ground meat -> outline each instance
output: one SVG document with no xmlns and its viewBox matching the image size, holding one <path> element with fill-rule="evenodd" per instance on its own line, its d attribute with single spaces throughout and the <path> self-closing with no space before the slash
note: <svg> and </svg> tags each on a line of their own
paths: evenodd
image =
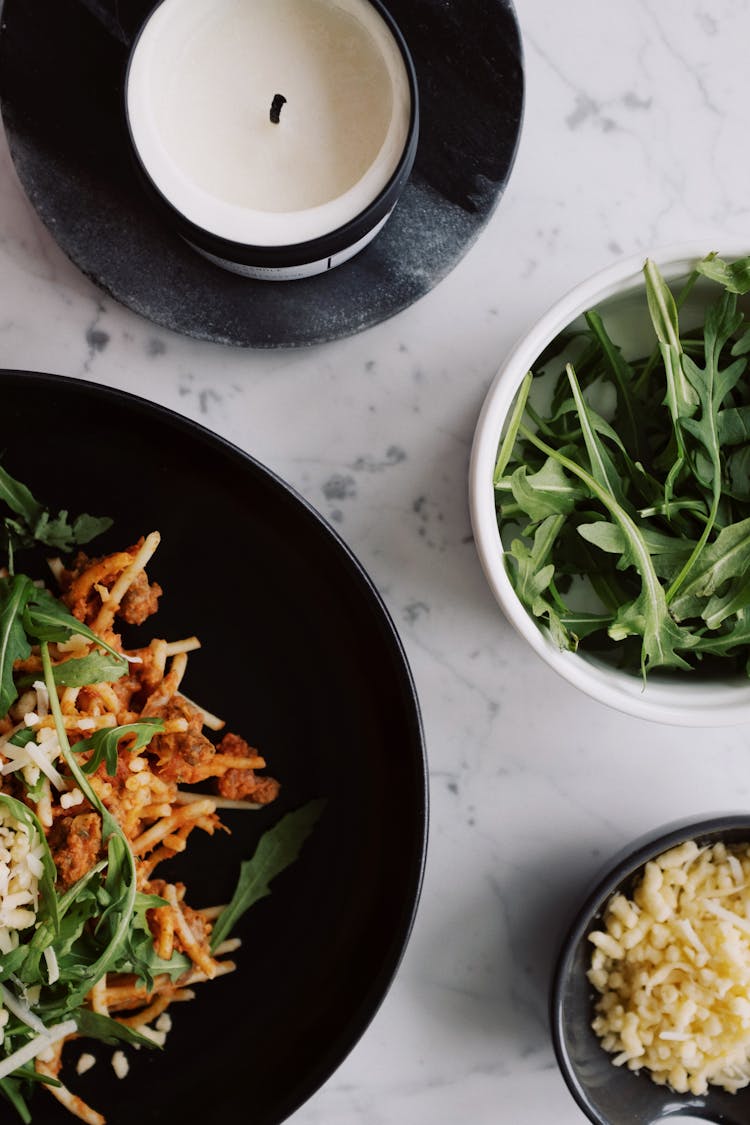
<svg viewBox="0 0 750 1125">
<path fill-rule="evenodd" d="M 72 568 L 63 570 L 61 576 L 62 599 L 78 619 L 90 624 L 96 616 L 103 602 L 97 586 L 110 590 L 126 567 L 130 565 L 145 540 L 141 539 L 125 551 L 97 558 L 91 558 L 81 551 L 74 557 Z M 140 624 L 158 608 L 158 598 L 163 592 L 157 583 L 149 584 L 145 571 L 140 571 L 124 596 L 117 612 L 119 617 L 131 624 Z"/>
<path fill-rule="evenodd" d="M 211 762 L 216 751 L 210 740 L 202 733 L 203 717 L 201 712 L 181 696 L 175 695 L 164 708 L 158 709 L 155 714 L 165 719 L 186 718 L 189 728 L 184 732 L 155 735 L 149 746 L 149 752 L 158 755 L 158 775 L 166 781 L 188 784 L 196 783 L 211 775 Z"/>
<path fill-rule="evenodd" d="M 277 797 L 280 787 L 279 782 L 271 777 L 260 777 L 251 769 L 230 769 L 216 780 L 216 789 L 220 796 L 234 800 L 246 799 L 250 802 L 261 804 L 271 803 Z"/>
<path fill-rule="evenodd" d="M 182 908 L 189 927 L 199 944 L 207 945 L 210 934 L 211 927 L 204 915 L 199 912 L 194 910 L 183 901 Z M 179 936 L 176 935 L 176 944 L 180 945 Z"/>
<path fill-rule="evenodd" d="M 140 625 L 151 615 L 158 610 L 158 599 L 163 592 L 158 583 L 149 583 L 145 571 L 141 571 L 138 575 L 124 596 L 117 615 L 128 624 Z"/>
<path fill-rule="evenodd" d="M 101 849 L 101 820 L 97 813 L 92 812 L 71 816 L 60 817 L 55 823 L 50 833 L 48 841 L 57 870 L 59 883 L 65 888 L 70 887 L 88 871 L 98 860 Z"/>
<path fill-rule="evenodd" d="M 260 777 L 251 769 L 231 768 L 215 781 L 217 792 L 223 797 L 234 800 L 241 800 L 246 798 L 254 803 L 265 804 L 272 802 L 278 795 L 280 785 L 275 779 L 264 776 Z M 222 739 L 216 748 L 219 753 L 237 757 L 255 756 L 256 752 L 244 739 L 237 735 L 229 732 Z"/>
<path fill-rule="evenodd" d="M 121 571 L 133 560 L 130 552 L 118 552 L 114 554 L 94 559 L 89 557 L 81 550 L 74 558 L 72 568 L 62 570 L 60 581 L 63 601 L 78 619 L 90 624 L 96 616 L 101 606 L 101 597 L 96 588 L 97 584 L 109 590 Z"/>
</svg>

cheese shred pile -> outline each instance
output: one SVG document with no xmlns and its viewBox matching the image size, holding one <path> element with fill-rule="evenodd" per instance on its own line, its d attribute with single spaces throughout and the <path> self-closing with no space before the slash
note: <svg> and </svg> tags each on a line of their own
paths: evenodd
<svg viewBox="0 0 750 1125">
<path fill-rule="evenodd" d="M 592 1026 L 615 1065 L 647 1070 L 652 1079 L 680 1093 L 705 1094 L 710 1083 L 733 1093 L 750 1083 L 750 845 L 702 847 L 690 840 L 647 863 L 631 898 L 618 893 L 607 904 L 602 929 L 588 934 L 594 948 L 587 978 L 599 994 Z"/>
<path fill-rule="evenodd" d="M 43 869 L 41 860 L 42 846 L 32 841 L 27 827 L 19 822 L 7 811 L 0 809 L 0 953 L 8 954 L 19 945 L 18 932 L 35 924 L 39 893 L 38 881 Z"/>
</svg>

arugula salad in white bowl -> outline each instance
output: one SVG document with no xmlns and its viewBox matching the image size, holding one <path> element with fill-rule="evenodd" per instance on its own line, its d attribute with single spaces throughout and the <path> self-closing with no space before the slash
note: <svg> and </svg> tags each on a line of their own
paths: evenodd
<svg viewBox="0 0 750 1125">
<path fill-rule="evenodd" d="M 583 283 L 556 304 L 519 343 L 499 371 L 486 398 L 476 429 L 470 472 L 471 515 L 477 549 L 489 584 L 511 624 L 556 671 L 589 695 L 630 715 L 682 725 L 730 725 L 750 720 L 750 368 L 750 261 L 745 251 L 689 246 L 622 261 Z"/>
</svg>

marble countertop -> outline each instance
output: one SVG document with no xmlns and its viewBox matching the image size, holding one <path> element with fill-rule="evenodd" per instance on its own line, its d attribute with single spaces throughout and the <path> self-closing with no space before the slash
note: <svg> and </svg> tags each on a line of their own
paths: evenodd
<svg viewBox="0 0 750 1125">
<path fill-rule="evenodd" d="M 743 806 L 750 790 L 750 738 L 744 729 L 691 730 L 653 726 L 606 709 L 555 676 L 510 629 L 487 589 L 472 542 L 466 492 L 468 456 L 477 413 L 495 370 L 515 340 L 564 290 L 622 256 L 685 240 L 702 240 L 709 251 L 750 236 L 747 44 L 750 40 L 750 2 L 743 0 L 565 0 L 518 0 L 527 78 L 526 122 L 509 190 L 477 243 L 449 277 L 411 309 L 359 336 L 309 350 L 250 352 L 197 343 L 154 327 L 100 294 L 64 257 L 23 196 L 3 142 L 0 157 L 0 365 L 49 371 L 123 388 L 178 410 L 234 441 L 280 473 L 332 522 L 371 572 L 401 632 L 420 692 L 431 770 L 431 834 L 425 885 L 415 929 L 395 984 L 363 1038 L 336 1074 L 293 1118 L 295 1125 L 497 1125 L 578 1125 L 585 1120 L 565 1089 L 553 1059 L 546 1018 L 547 983 L 561 930 L 595 868 L 633 836 L 677 817 Z"/>
</svg>

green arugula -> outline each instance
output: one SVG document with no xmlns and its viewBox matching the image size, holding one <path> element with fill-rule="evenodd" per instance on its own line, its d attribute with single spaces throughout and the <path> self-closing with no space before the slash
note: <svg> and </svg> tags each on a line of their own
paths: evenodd
<svg viewBox="0 0 750 1125">
<path fill-rule="evenodd" d="M 32 644 L 66 641 L 78 634 L 107 652 L 109 659 L 95 652 L 81 658 L 64 662 L 52 673 L 55 683 L 77 686 L 86 683 L 110 681 L 125 673 L 127 669 L 126 658 L 75 617 L 47 591 L 37 587 L 26 575 L 13 575 L 6 578 L 0 578 L 0 714 L 6 714 L 18 695 L 18 684 L 14 679 L 14 663 L 29 656 Z"/>
<path fill-rule="evenodd" d="M 606 329 L 606 311 L 588 310 L 584 327 L 564 334 L 547 348 L 536 371 L 526 375 L 505 427 L 493 478 L 507 570 L 521 601 L 561 648 L 584 648 L 646 675 L 658 669 L 705 670 L 717 659 L 746 674 L 750 665 L 750 386 L 746 380 L 750 330 L 737 296 L 750 292 L 750 258 L 728 263 L 712 253 L 699 263 L 681 292 L 673 293 L 651 260 L 644 265 L 644 307 L 653 332 L 653 346 L 639 358 L 626 360 Z M 698 279 L 708 294 L 702 324 L 683 332 L 687 296 Z M 538 410 L 535 381 L 544 377 L 546 410 Z M 608 385 L 612 407 L 599 408 Z"/>
<path fill-rule="evenodd" d="M 127 751 L 134 752 L 147 746 L 155 735 L 164 728 L 164 720 L 154 717 L 146 717 L 136 722 L 98 730 L 89 737 L 76 743 L 73 748 L 76 753 L 93 751 L 92 757 L 81 767 L 84 773 L 92 775 L 103 761 L 107 772 L 111 777 L 117 773 L 118 754 L 121 740 L 127 739 Z"/>
<path fill-rule="evenodd" d="M 0 792 L 0 809 L 26 826 L 41 855 L 39 906 L 35 925 L 20 933 L 18 946 L 0 959 L 0 981 L 7 1004 L 3 1043 L 6 1056 L 30 1043 L 39 1032 L 11 1010 L 12 996 L 22 1005 L 28 989 L 39 991 L 33 1014 L 46 1028 L 73 1019 L 79 1035 L 112 1044 L 124 1043 L 153 1048 L 155 1042 L 115 1020 L 89 1010 L 83 1003 L 92 986 L 107 974 L 134 974 L 149 990 L 158 974 L 178 979 L 191 971 L 192 960 L 176 950 L 167 961 L 156 953 L 147 911 L 165 905 L 164 899 L 138 891 L 134 855 L 123 830 L 93 789 L 89 777 L 103 764 L 110 776 L 116 772 L 121 752 L 142 750 L 164 726 L 164 720 L 154 717 L 96 731 L 71 747 L 65 728 L 57 688 L 115 681 L 127 673 L 127 660 L 26 575 L 14 573 L 14 551 L 36 543 L 65 551 L 97 534 L 111 522 L 81 515 L 71 522 L 64 511 L 54 516 L 36 500 L 27 488 L 0 468 L 0 500 L 12 513 L 0 518 L 0 545 L 6 544 L 9 575 L 0 579 L 0 715 L 6 714 L 21 691 L 39 676 L 15 671 L 14 666 L 28 657 L 35 645 L 41 654 L 43 674 L 62 759 L 62 766 L 101 819 L 102 855 L 90 870 L 65 891 L 57 890 L 55 865 L 43 829 L 32 810 L 25 803 Z M 323 802 L 313 802 L 285 818 L 262 836 L 252 860 L 242 864 L 237 888 L 212 934 L 214 949 L 250 906 L 269 893 L 271 881 L 296 858 L 320 813 Z M 0 1081 L 0 1092 L 25 1123 L 31 1119 L 25 1098 L 34 1083 L 60 1084 L 25 1063 Z M 76 633 L 94 646 L 88 654 L 53 664 L 48 646 L 68 639 Z M 21 747 L 36 738 L 30 727 L 14 732 L 10 743 Z M 39 800 L 42 780 L 26 789 L 28 799 Z M 548 484 L 553 493 L 556 485 L 555 469 L 550 469 Z"/>
<path fill-rule="evenodd" d="M 14 661 L 27 659 L 31 651 L 31 644 L 22 623 L 22 616 L 29 598 L 34 589 L 33 584 L 26 576 L 16 576 L 10 578 L 0 579 L 0 714 L 5 715 L 17 697 L 17 691 L 13 677 Z"/>
<path fill-rule="evenodd" d="M 113 521 L 107 517 L 93 517 L 83 513 L 70 522 L 66 509 L 54 516 L 35 498 L 26 486 L 13 477 L 0 465 L 0 500 L 13 514 L 2 518 L 2 525 L 6 548 L 12 560 L 15 551 L 37 543 L 65 553 L 76 546 L 83 545 L 109 528 Z"/>
<path fill-rule="evenodd" d="M 79 635 L 94 644 L 104 649 L 122 663 L 126 663 L 123 655 L 105 641 L 86 625 L 71 614 L 64 605 L 45 589 L 35 588 L 32 583 L 32 591 L 26 601 L 23 610 L 23 624 L 27 634 L 38 643 L 68 641 L 72 635 Z"/>
<path fill-rule="evenodd" d="M 242 863 L 237 885 L 231 900 L 218 917 L 211 935 L 211 950 L 215 950 L 228 935 L 242 916 L 254 903 L 271 893 L 269 883 L 298 858 L 303 844 L 312 831 L 324 808 L 326 801 L 320 799 L 309 802 L 299 809 L 285 816 L 262 836 L 252 858 Z"/>
<path fill-rule="evenodd" d="M 127 671 L 127 663 L 120 654 L 114 655 L 110 652 L 93 651 L 84 656 L 68 659 L 53 666 L 53 677 L 56 685 L 66 687 L 78 687 L 99 683 L 110 683 L 122 677 Z"/>
<path fill-rule="evenodd" d="M 546 619 L 549 628 L 560 647 L 576 648 L 575 640 L 560 623 L 559 611 L 551 588 L 555 566 L 547 561 L 563 522 L 562 515 L 548 515 L 534 530 L 530 548 L 523 539 L 517 538 L 512 541 L 507 559 L 509 569 L 513 577 L 515 589 L 521 601 L 534 616 Z"/>
</svg>

